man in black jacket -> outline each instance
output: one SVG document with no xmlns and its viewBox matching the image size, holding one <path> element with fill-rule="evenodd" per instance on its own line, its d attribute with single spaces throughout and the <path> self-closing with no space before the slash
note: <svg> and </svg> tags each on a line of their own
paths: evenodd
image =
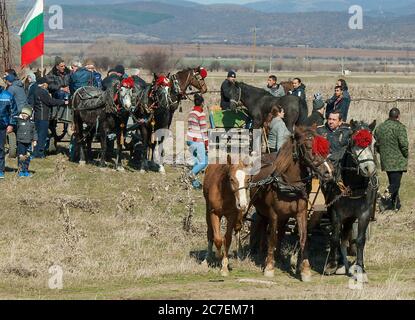
<svg viewBox="0 0 415 320">
<path fill-rule="evenodd" d="M 294 89 L 288 93 L 290 94 L 299 97 L 300 99 L 301 106 L 305 109 L 303 113 L 299 114 L 304 118 L 300 119 L 299 120 L 300 125 L 301 124 L 305 122 L 308 114 L 308 108 L 305 91 L 306 87 L 302 82 L 300 78 L 294 78 L 292 82 Z"/>
<path fill-rule="evenodd" d="M 112 87 L 113 82 L 117 80 L 120 82 L 122 81 L 125 74 L 125 69 L 122 65 L 118 65 L 113 69 L 111 69 L 108 73 L 107 77 L 103 80 L 102 85 L 102 87 L 104 91 L 108 88 Z"/>
<path fill-rule="evenodd" d="M 67 68 L 65 63 L 63 59 L 59 57 L 56 57 L 55 64 L 54 68 L 50 71 L 46 77 L 48 85 L 48 89 L 54 99 L 64 99 L 69 97 L 70 93 L 70 81 L 71 71 Z"/>
<path fill-rule="evenodd" d="M 40 78 L 37 82 L 37 86 L 34 91 L 34 95 L 33 99 L 34 103 L 34 117 L 36 128 L 38 135 L 38 142 L 36 147 L 34 151 L 34 158 L 45 158 L 45 151 L 48 135 L 50 112 L 51 108 L 65 105 L 69 104 L 67 100 L 55 99 L 50 96 L 48 90 L 48 81 L 44 78 Z"/>
<path fill-rule="evenodd" d="M 231 104 L 230 100 L 231 100 L 230 94 L 230 90 L 231 86 L 235 84 L 236 78 L 236 72 L 232 70 L 228 72 L 227 79 L 225 79 L 221 86 L 221 105 L 220 105 L 223 110 L 227 110 L 231 108 Z"/>
</svg>

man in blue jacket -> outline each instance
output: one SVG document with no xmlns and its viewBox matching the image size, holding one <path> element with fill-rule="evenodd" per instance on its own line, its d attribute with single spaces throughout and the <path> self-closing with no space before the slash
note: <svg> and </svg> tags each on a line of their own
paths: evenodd
<svg viewBox="0 0 415 320">
<path fill-rule="evenodd" d="M 19 114 L 20 114 L 21 110 L 27 105 L 27 98 L 23 83 L 16 77 L 12 74 L 10 74 L 5 77 L 5 81 L 7 85 L 7 90 L 14 98 L 15 99 Z"/>
<path fill-rule="evenodd" d="M 70 86 L 71 94 L 74 94 L 78 89 L 82 87 L 91 86 L 99 88 L 102 88 L 102 81 L 101 76 L 95 69 L 94 65 L 91 62 L 84 67 L 79 68 L 78 70 L 71 75 L 70 80 Z"/>
<path fill-rule="evenodd" d="M 4 179 L 5 163 L 5 152 L 4 147 L 6 139 L 7 134 L 13 132 L 13 127 L 16 123 L 15 117 L 19 115 L 18 114 L 16 103 L 12 95 L 4 89 L 6 85 L 1 79 L 0 81 L 0 179 Z"/>
</svg>

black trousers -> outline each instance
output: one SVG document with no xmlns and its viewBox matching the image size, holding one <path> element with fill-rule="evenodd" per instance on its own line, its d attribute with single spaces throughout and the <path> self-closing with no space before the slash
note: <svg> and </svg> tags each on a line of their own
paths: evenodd
<svg viewBox="0 0 415 320">
<path fill-rule="evenodd" d="M 399 191 L 403 174 L 403 171 L 397 171 L 395 172 L 387 172 L 389 183 L 388 189 L 391 195 L 391 199 L 394 204 L 396 202 L 394 201 L 399 201 Z"/>
</svg>

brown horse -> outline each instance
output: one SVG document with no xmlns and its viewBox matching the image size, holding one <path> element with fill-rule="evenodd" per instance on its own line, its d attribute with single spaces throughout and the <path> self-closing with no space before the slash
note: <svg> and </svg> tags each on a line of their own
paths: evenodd
<svg viewBox="0 0 415 320">
<path fill-rule="evenodd" d="M 287 80 L 289 81 L 282 81 L 281 80 L 280 85 L 283 86 L 284 90 L 285 90 L 285 94 L 288 95 L 290 91 L 292 91 L 294 88 L 291 80 Z"/>
<path fill-rule="evenodd" d="M 216 254 L 217 258 L 222 258 L 222 265 L 221 274 L 226 277 L 229 273 L 228 266 L 228 252 L 231 245 L 233 229 L 238 234 L 242 227 L 242 221 L 243 215 L 248 207 L 246 186 L 248 178 L 247 171 L 247 160 L 241 161 L 237 164 L 232 164 L 230 155 L 228 155 L 228 164 L 212 164 L 207 167 L 203 185 L 203 191 L 206 202 L 206 212 L 208 247 L 207 255 L 205 260 L 206 262 L 212 258 L 213 248 L 213 242 L 217 249 Z M 227 226 L 225 238 L 222 238 L 220 229 L 222 216 L 227 219 Z M 222 244 L 224 249 L 222 254 Z M 238 250 L 240 244 L 238 242 Z"/>
<path fill-rule="evenodd" d="M 333 167 L 326 161 L 329 145 L 327 140 L 317 135 L 314 128 L 305 128 L 301 127 L 296 129 L 294 135 L 283 145 L 278 154 L 271 154 L 262 156 L 262 170 L 252 178 L 251 200 L 259 216 L 268 222 L 268 246 L 264 274 L 269 277 L 274 276 L 274 250 L 276 246 L 278 254 L 280 250 L 280 245 L 285 232 L 285 227 L 290 217 L 295 217 L 297 221 L 300 239 L 301 259 L 301 280 L 306 281 L 311 281 L 311 273 L 307 249 L 307 213 L 308 195 L 310 191 L 307 183 L 312 177 L 310 171 L 314 171 L 322 181 L 328 181 L 332 179 Z M 272 181 L 263 186 L 255 186 L 256 182 L 272 177 Z"/>
</svg>

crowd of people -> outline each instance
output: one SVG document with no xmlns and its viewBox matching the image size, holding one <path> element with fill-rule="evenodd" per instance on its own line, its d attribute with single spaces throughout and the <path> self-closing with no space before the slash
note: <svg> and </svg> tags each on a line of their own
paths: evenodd
<svg viewBox="0 0 415 320">
<path fill-rule="evenodd" d="M 4 179 L 5 165 L 5 152 L 4 148 L 7 134 L 15 131 L 17 142 L 18 172 L 20 177 L 30 177 L 29 166 L 31 158 L 44 158 L 46 154 L 51 108 L 68 105 L 70 97 L 81 87 L 91 86 L 107 90 L 115 80 L 120 81 L 128 76 L 123 65 L 118 65 L 109 71 L 105 79 L 97 71 L 92 62 L 88 61 L 83 65 L 79 62 L 72 62 L 70 69 L 62 58 L 56 57 L 53 69 L 44 77 L 37 77 L 30 73 L 27 78 L 28 84 L 24 85 L 14 69 L 8 69 L 0 82 L 0 179 Z M 382 198 L 384 208 L 401 208 L 399 189 L 403 173 L 407 171 L 408 157 L 408 140 L 405 126 L 400 121 L 400 111 L 394 107 L 389 114 L 389 118 L 375 130 L 376 148 L 380 155 L 382 170 L 386 171 L 389 179 L 389 185 Z M 340 78 L 336 84 L 332 98 L 324 100 L 320 93 L 314 94 L 311 114 L 304 123 L 308 126 L 317 126 L 317 132 L 329 140 L 331 148 L 330 158 L 334 163 L 339 161 L 350 139 L 350 129 L 347 122 L 351 99 L 346 81 Z M 195 188 L 202 188 L 197 175 L 204 170 L 208 163 L 207 151 L 209 142 L 207 117 L 204 111 L 204 97 L 197 93 L 194 97 L 194 106 L 189 114 L 188 123 L 187 143 L 194 158 L 194 166 L 189 175 Z M 268 135 L 268 152 L 277 152 L 291 134 L 284 122 L 285 110 L 280 105 L 272 108 L 266 123 Z M 286 91 L 275 75 L 269 75 L 265 91 L 276 97 L 290 95 L 297 96 L 307 109 L 306 87 L 300 78 L 293 78 L 290 90 Z M 228 89 L 236 82 L 237 72 L 230 70 L 221 87 L 221 108 L 228 111 L 231 107 L 231 99 Z M 140 78 L 139 69 L 134 69 L 131 75 L 137 85 L 146 85 L 145 81 Z"/>
<path fill-rule="evenodd" d="M 20 177 L 31 177 L 29 170 L 30 160 L 34 158 L 45 158 L 49 137 L 50 116 L 53 108 L 68 105 L 71 96 L 81 87 L 92 86 L 104 90 L 112 85 L 115 80 L 121 81 L 128 77 L 123 66 L 119 64 L 109 71 L 106 78 L 102 80 L 102 75 L 97 71 L 92 61 L 86 61 L 84 65 L 76 60 L 69 68 L 62 57 L 56 57 L 51 71 L 44 76 L 37 76 L 33 73 L 29 73 L 26 78 L 27 83 L 23 84 L 14 69 L 8 69 L 0 80 L 0 180 L 5 178 L 5 146 L 7 134 L 15 131 L 17 143 L 18 173 Z M 131 75 L 135 82 L 139 85 L 146 85 L 145 81 L 141 78 L 139 69 L 133 69 Z"/>
<path fill-rule="evenodd" d="M 401 206 L 399 195 L 400 185 L 403 173 L 407 171 L 408 157 L 408 141 L 406 128 L 400 121 L 400 111 L 396 107 L 390 110 L 388 119 L 376 128 L 374 135 L 376 142 L 375 147 L 380 156 L 382 170 L 387 172 L 389 180 L 389 185 L 381 199 L 381 210 L 399 210 Z M 351 138 L 351 129 L 347 122 L 351 99 L 345 79 L 339 79 L 335 86 L 333 96 L 325 101 L 320 92 L 313 95 L 312 114 L 306 119 L 304 125 L 317 127 L 317 133 L 327 138 L 330 144 L 330 152 L 329 159 L 337 169 Z M 196 162 L 190 175 L 194 188 L 201 188 L 201 183 L 196 176 L 208 166 L 207 159 L 208 141 L 206 115 L 203 109 L 203 96 L 195 95 L 195 105 L 189 115 L 189 123 L 188 144 Z M 265 122 L 268 134 L 267 141 L 269 152 L 276 153 L 291 135 L 284 121 L 285 110 L 280 106 L 274 106 Z M 292 90 L 286 92 L 282 84 L 277 83 L 277 78 L 274 74 L 268 77 L 267 85 L 264 89 L 270 94 L 276 97 L 282 97 L 287 94 L 299 97 L 300 102 L 307 106 L 306 93 L 306 87 L 299 78 L 294 78 L 292 82 Z M 235 71 L 230 70 L 221 86 L 221 110 L 230 110 L 231 104 L 230 87 L 235 83 L 237 76 Z"/>
</svg>

